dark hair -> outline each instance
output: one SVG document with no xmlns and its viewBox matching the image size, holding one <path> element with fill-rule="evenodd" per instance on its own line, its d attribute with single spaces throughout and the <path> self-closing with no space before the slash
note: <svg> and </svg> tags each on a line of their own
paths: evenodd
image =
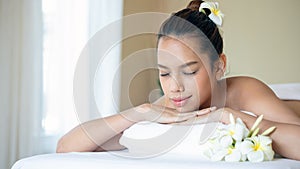
<svg viewBox="0 0 300 169">
<path fill-rule="evenodd" d="M 223 51 L 223 40 L 220 34 L 217 25 L 207 16 L 211 13 L 209 9 L 204 9 L 205 13 L 199 11 L 200 4 L 204 1 L 200 0 L 192 0 L 186 8 L 179 11 L 171 15 L 162 25 L 159 31 L 158 38 L 158 42 L 162 37 L 166 37 L 171 35 L 181 37 L 179 36 L 189 35 L 189 34 L 198 36 L 201 43 L 199 47 L 203 51 L 207 51 L 210 53 L 210 57 L 212 62 L 219 58 L 219 56 Z"/>
</svg>

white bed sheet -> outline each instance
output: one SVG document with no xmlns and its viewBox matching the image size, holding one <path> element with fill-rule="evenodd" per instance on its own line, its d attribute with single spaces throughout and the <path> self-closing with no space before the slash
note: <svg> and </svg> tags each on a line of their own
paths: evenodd
<svg viewBox="0 0 300 169">
<path fill-rule="evenodd" d="M 213 162 L 200 160 L 194 156 L 184 156 L 177 154 L 170 154 L 168 153 L 164 155 L 152 158 L 144 159 L 136 159 L 120 157 L 108 152 L 98 152 L 96 153 L 75 153 L 55 154 L 51 154 L 39 155 L 23 159 L 14 164 L 13 169 L 97 169 L 101 168 L 108 169 L 119 169 L 123 168 L 128 169 L 163 169 L 161 168 L 183 169 L 181 168 L 190 169 L 249 169 L 300 169 L 300 161 L 291 160 L 282 158 L 272 161 L 256 163 L 246 162 L 239 162 L 234 163 L 226 162 Z"/>
</svg>

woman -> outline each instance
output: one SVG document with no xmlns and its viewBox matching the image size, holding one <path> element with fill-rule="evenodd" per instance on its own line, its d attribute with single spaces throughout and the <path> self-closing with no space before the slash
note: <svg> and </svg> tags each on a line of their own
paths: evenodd
<svg viewBox="0 0 300 169">
<path fill-rule="evenodd" d="M 276 130 L 270 136 L 273 140 L 273 147 L 276 153 L 288 158 L 300 160 L 300 145 L 296 143 L 300 140 L 300 117 L 299 102 L 295 102 L 291 104 L 286 104 L 282 101 L 263 83 L 256 79 L 248 77 L 240 77 L 222 78 L 224 74 L 226 66 L 226 57 L 223 51 L 223 40 L 219 32 L 217 25 L 221 25 L 221 13 L 216 9 L 211 10 L 207 4 L 200 0 L 194 0 L 184 9 L 174 14 L 162 24 L 158 37 L 157 51 L 159 74 L 164 96 L 154 104 L 144 104 L 124 111 L 119 114 L 87 122 L 76 127 L 60 139 L 56 152 L 120 150 L 125 148 L 118 143 L 123 131 L 139 121 L 149 121 L 166 124 L 177 123 L 203 123 L 208 121 L 219 121 L 226 124 L 229 123 L 229 113 L 233 113 L 234 117 L 239 117 L 245 122 L 248 127 L 253 125 L 256 117 L 243 113 L 242 110 L 254 113 L 257 116 L 263 114 L 265 119 L 260 123 L 259 128 L 263 131 L 272 126 L 276 126 Z M 215 114 L 220 118 L 212 119 L 208 116 Z"/>
</svg>

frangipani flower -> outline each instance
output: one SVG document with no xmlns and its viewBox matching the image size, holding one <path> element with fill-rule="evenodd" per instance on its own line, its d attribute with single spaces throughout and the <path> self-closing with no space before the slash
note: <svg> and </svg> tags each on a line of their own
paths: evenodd
<svg viewBox="0 0 300 169">
<path fill-rule="evenodd" d="M 235 121 L 231 113 L 230 115 L 230 124 L 226 126 L 223 126 L 219 128 L 219 133 L 221 134 L 217 134 L 219 137 L 219 142 L 217 148 L 218 149 L 214 148 L 213 152 L 215 152 L 213 156 L 210 158 L 214 161 L 218 161 L 223 160 L 233 162 L 244 161 L 246 160 L 246 156 L 242 154 L 238 148 L 242 140 L 248 135 L 249 131 L 246 126 L 239 117 L 236 121 Z"/>
<path fill-rule="evenodd" d="M 240 118 L 236 118 L 238 119 L 235 121 L 232 114 L 230 114 L 230 124 L 225 127 L 222 128 L 224 128 L 222 132 L 224 136 L 225 135 L 229 137 L 233 137 L 231 138 L 235 140 L 235 141 L 239 141 L 239 142 L 248 135 L 249 131 L 246 126 L 242 121 Z"/>
<path fill-rule="evenodd" d="M 223 139 L 221 139 L 221 142 L 216 142 L 214 141 L 209 143 L 211 144 L 207 146 L 210 147 L 204 151 L 203 154 L 206 158 L 210 159 L 213 161 L 219 161 L 223 160 L 233 162 L 237 162 L 242 160 L 242 156 L 243 156 L 239 149 L 235 148 L 232 144 L 232 138 L 231 140 L 231 144 L 229 140 L 225 140 L 229 137 L 223 137 Z M 225 141 L 225 144 L 221 143 Z M 227 146 L 224 145 L 227 143 Z M 246 159 L 245 157 L 244 159 Z M 213 143 L 215 144 L 212 144 Z"/>
<path fill-rule="evenodd" d="M 208 146 L 209 148 L 204 151 L 203 154 L 206 158 L 210 159 L 213 161 L 219 161 L 224 160 L 230 162 L 234 162 L 245 161 L 246 159 L 246 155 L 244 155 L 240 152 L 239 148 L 240 142 L 236 142 L 234 147 L 232 138 L 225 136 L 227 137 L 223 137 L 218 141 L 220 142 L 216 142 L 216 138 L 213 142 L 210 142 Z"/>
<path fill-rule="evenodd" d="M 222 22 L 224 15 L 219 9 L 219 5 L 218 2 L 202 2 L 200 6 L 199 11 L 202 12 L 204 8 L 206 8 L 210 10 L 211 12 L 208 16 L 216 25 L 221 26 L 222 26 Z"/>
<path fill-rule="evenodd" d="M 235 162 L 244 161 L 248 160 L 252 162 L 257 162 L 269 160 L 272 160 L 274 156 L 274 152 L 272 149 L 272 142 L 271 138 L 266 136 L 273 132 L 276 127 L 271 127 L 259 135 L 259 129 L 258 127 L 262 120 L 263 116 L 259 116 L 249 132 L 248 128 L 239 117 L 235 120 L 232 114 L 230 114 L 230 124 L 226 125 L 220 125 L 206 143 L 205 143 L 207 148 L 202 154 L 209 159 L 213 161 L 226 161 Z"/>
<path fill-rule="evenodd" d="M 228 148 L 228 153 L 225 157 L 225 161 L 232 162 L 238 162 L 246 158 L 242 158 L 242 154 L 239 149 L 233 147 L 231 148 L 232 147 Z"/>
<path fill-rule="evenodd" d="M 268 160 L 268 161 L 272 160 L 274 156 L 274 152 L 272 149 L 272 141 L 270 138 L 270 137 L 259 135 L 247 139 L 241 143 L 240 148 L 242 154 L 246 154 L 249 161 L 254 162 L 259 162 Z"/>
<path fill-rule="evenodd" d="M 214 161 L 219 161 L 224 159 L 225 161 L 236 162 L 241 161 L 242 157 L 242 154 L 239 149 L 238 149 L 234 146 L 233 145 L 233 141 L 228 140 L 228 137 L 223 137 L 223 139 L 221 139 L 221 143 L 220 141 L 221 146 L 219 146 L 219 150 L 215 152 L 211 159 Z M 227 146 L 224 145 L 228 144 L 227 145 Z"/>
</svg>

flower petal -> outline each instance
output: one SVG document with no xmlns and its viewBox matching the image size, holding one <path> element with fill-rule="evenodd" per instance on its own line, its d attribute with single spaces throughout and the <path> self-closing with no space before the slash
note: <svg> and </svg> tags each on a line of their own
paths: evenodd
<svg viewBox="0 0 300 169">
<path fill-rule="evenodd" d="M 230 124 L 235 124 L 235 121 L 233 116 L 232 113 L 229 114 Z M 213 15 L 215 16 L 217 15 L 211 14 L 209 15 Z M 212 18 L 211 20 L 213 20 Z"/>
<path fill-rule="evenodd" d="M 242 154 L 247 154 L 252 151 L 253 151 L 253 147 L 252 149 L 253 145 L 253 143 L 249 141 L 244 141 L 240 144 L 239 148 Z"/>
<path fill-rule="evenodd" d="M 220 143 L 222 146 L 227 148 L 228 147 L 231 145 L 232 145 L 233 141 L 231 136 L 224 136 L 220 139 Z"/>
<path fill-rule="evenodd" d="M 205 8 L 210 9 L 214 8 L 214 3 L 212 2 L 203 2 L 202 4 L 201 2 L 200 8 L 203 8 L 201 9 Z"/>
<path fill-rule="evenodd" d="M 242 154 L 241 159 L 242 162 L 245 162 L 247 159 L 247 155 L 246 154 Z"/>
<path fill-rule="evenodd" d="M 221 26 L 222 26 L 222 18 L 223 17 L 219 16 L 216 15 L 212 13 L 208 16 L 216 25 Z"/>
<path fill-rule="evenodd" d="M 209 2 L 205 2 L 201 3 L 201 4 L 199 8 L 199 11 L 202 12 L 202 10 L 206 8 L 211 10 L 213 8 L 211 3 Z"/>
<path fill-rule="evenodd" d="M 217 2 L 213 2 L 213 5 L 215 9 L 219 9 L 219 3 Z"/>
<path fill-rule="evenodd" d="M 258 136 L 253 136 L 255 137 L 247 138 L 248 141 L 251 141 L 255 143 L 259 142 L 260 140 Z"/>
<path fill-rule="evenodd" d="M 252 162 L 260 162 L 264 160 L 264 153 L 261 151 L 252 151 L 248 153 L 247 156 L 249 161 Z"/>
<path fill-rule="evenodd" d="M 253 132 L 258 126 L 262 120 L 263 119 L 263 115 L 260 115 L 255 122 L 250 130 L 250 132 Z"/>
<path fill-rule="evenodd" d="M 237 118 L 236 121 L 236 123 L 241 125 L 245 128 L 247 128 L 243 121 L 239 118 Z"/>
<path fill-rule="evenodd" d="M 223 159 L 228 153 L 227 149 L 222 149 L 224 150 L 220 150 L 213 155 L 211 159 L 214 161 L 219 161 L 223 160 Z"/>
<path fill-rule="evenodd" d="M 258 128 L 256 128 L 251 135 L 251 137 L 255 137 L 259 132 L 260 129 Z"/>
<path fill-rule="evenodd" d="M 276 127 L 274 126 L 272 127 L 271 127 L 264 131 L 261 135 L 264 136 L 268 135 L 275 130 Z"/>
<path fill-rule="evenodd" d="M 239 124 L 236 124 L 235 127 L 235 132 L 233 136 L 232 137 L 237 141 L 242 141 L 242 139 L 243 139 L 245 134 L 244 133 L 245 129 L 243 128 L 245 127 Z"/>
<path fill-rule="evenodd" d="M 270 145 L 272 143 L 272 139 L 270 137 L 266 136 L 258 135 L 258 139 L 261 144 L 264 145 Z"/>
<path fill-rule="evenodd" d="M 236 162 L 240 161 L 242 156 L 240 152 L 241 151 L 239 151 L 235 149 L 231 154 L 225 156 L 225 161 L 232 162 Z"/>
<path fill-rule="evenodd" d="M 269 161 L 273 160 L 275 154 L 271 147 L 269 145 L 269 148 L 265 148 L 263 152 L 264 154 L 264 160 Z"/>
</svg>

